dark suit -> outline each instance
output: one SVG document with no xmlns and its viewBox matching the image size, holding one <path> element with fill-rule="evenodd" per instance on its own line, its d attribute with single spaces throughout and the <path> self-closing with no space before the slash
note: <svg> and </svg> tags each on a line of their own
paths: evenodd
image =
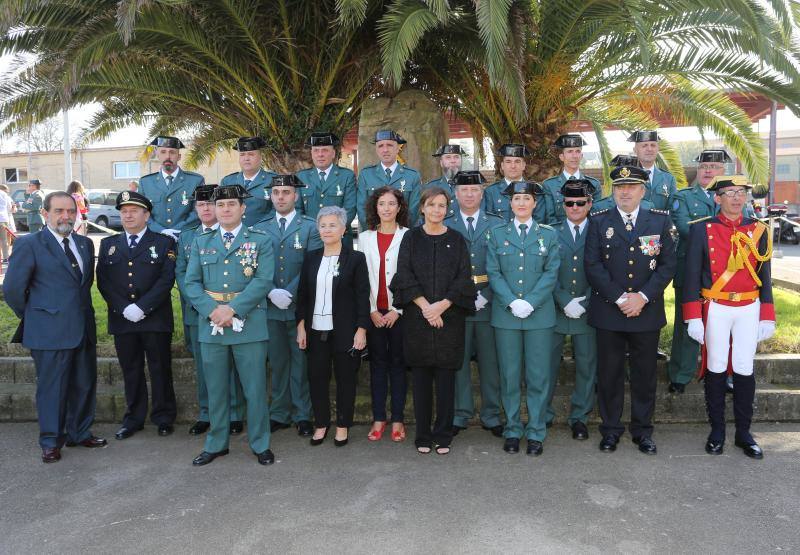
<svg viewBox="0 0 800 555">
<path fill-rule="evenodd" d="M 357 328 L 368 329 L 370 308 L 369 299 L 370 289 L 365 254 L 343 246 L 339 258 L 338 275 L 333 277 L 332 288 L 332 309 L 333 331 L 323 332 L 311 329 L 316 298 L 317 276 L 323 256 L 323 249 L 306 252 L 301 271 L 297 297 L 296 316 L 297 321 L 304 321 L 307 334 L 307 350 L 310 392 L 316 427 L 327 427 L 330 423 L 330 401 L 328 396 L 332 360 L 336 381 L 337 427 L 348 427 L 352 425 L 356 385 L 356 373 L 360 364 L 360 356 L 353 356 L 348 352 L 352 347 Z"/>
<path fill-rule="evenodd" d="M 114 337 L 115 347 L 123 373 L 127 408 L 122 425 L 135 430 L 142 427 L 146 419 L 148 402 L 147 387 L 144 371 L 145 355 L 150 376 L 152 395 L 151 421 L 157 425 L 173 423 L 177 414 L 171 367 L 171 339 L 173 328 L 171 292 L 175 277 L 176 244 L 171 237 L 147 230 L 133 249 L 129 247 L 125 233 L 104 238 L 101 243 L 97 267 L 98 288 L 108 304 L 108 330 Z M 123 317 L 123 312 L 130 303 L 135 303 L 145 314 L 144 319 L 134 323 Z"/>
<path fill-rule="evenodd" d="M 650 437 L 653 429 L 652 420 L 655 403 L 657 351 L 660 330 L 666 323 L 663 292 L 675 274 L 676 259 L 671 231 L 672 225 L 667 211 L 640 209 L 633 230 L 627 231 L 621 215 L 616 207 L 590 215 L 584 258 L 586 276 L 592 289 L 588 312 L 588 323 L 597 329 L 598 365 L 597 371 L 598 403 L 602 422 L 600 429 L 602 434 L 620 436 L 624 430 L 621 421 L 624 397 L 624 367 L 626 349 L 630 355 L 631 422 L 630 430 L 633 437 Z M 624 293 L 643 292 L 648 299 L 639 316 L 628 318 L 615 303 Z"/>
<path fill-rule="evenodd" d="M 36 399 L 40 432 L 39 444 L 43 448 L 62 447 L 66 440 L 79 442 L 91 437 L 90 427 L 94 420 L 96 397 L 96 329 L 91 297 L 93 277 L 94 248 L 91 240 L 76 234 L 71 234 L 78 248 L 83 269 L 80 273 L 72 267 L 62 246 L 46 227 L 41 231 L 20 237 L 16 242 L 3 285 L 5 300 L 19 318 L 23 319 L 21 339 L 23 346 L 30 349 L 36 366 L 37 378 Z"/>
</svg>

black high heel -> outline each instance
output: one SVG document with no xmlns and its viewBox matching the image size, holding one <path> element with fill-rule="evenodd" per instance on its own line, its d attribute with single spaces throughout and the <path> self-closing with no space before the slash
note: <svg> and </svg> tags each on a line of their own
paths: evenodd
<svg viewBox="0 0 800 555">
<path fill-rule="evenodd" d="M 345 438 L 341 440 L 337 439 L 334 436 L 334 445 L 337 447 L 341 447 L 346 446 L 349 440 L 349 429 L 348 432 L 348 437 Z"/>
<path fill-rule="evenodd" d="M 319 439 L 315 439 L 312 437 L 309 442 L 311 446 L 317 446 L 322 444 L 326 438 L 328 434 L 329 428 L 329 426 L 325 428 L 325 430 L 324 435 L 320 438 Z"/>
</svg>

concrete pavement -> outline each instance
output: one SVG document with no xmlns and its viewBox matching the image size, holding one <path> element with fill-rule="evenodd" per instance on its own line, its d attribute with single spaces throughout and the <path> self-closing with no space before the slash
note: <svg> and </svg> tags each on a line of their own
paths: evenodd
<svg viewBox="0 0 800 555">
<path fill-rule="evenodd" d="M 564 427 L 553 428 L 540 458 L 504 454 L 500 440 L 475 427 L 457 436 L 450 456 L 417 455 L 410 440 L 403 444 L 366 441 L 367 426 L 352 428 L 350 445 L 336 449 L 330 440 L 314 449 L 288 429 L 272 436 L 277 463 L 269 468 L 257 464 L 242 435 L 232 441 L 232 453 L 203 468 L 193 468 L 189 462 L 201 449 L 202 439 L 189 437 L 182 426 L 169 438 L 158 438 L 152 427 L 124 442 L 113 440 L 107 449 L 67 448 L 60 464 L 40 464 L 36 424 L 1 424 L 0 429 L 0 550 L 4 553 L 62 552 L 167 553 L 244 553 L 267 550 L 274 553 L 477 552 L 676 552 L 733 553 L 800 550 L 796 521 L 800 510 L 800 424 L 759 424 L 754 430 L 767 455 L 763 461 L 751 461 L 730 443 L 722 457 L 704 455 L 705 426 L 668 425 L 656 427 L 657 457 L 642 456 L 626 436 L 617 452 L 608 456 L 597 451 L 598 433 L 593 429 L 589 442 L 574 442 Z M 95 431 L 111 438 L 115 427 L 102 424 Z"/>
</svg>

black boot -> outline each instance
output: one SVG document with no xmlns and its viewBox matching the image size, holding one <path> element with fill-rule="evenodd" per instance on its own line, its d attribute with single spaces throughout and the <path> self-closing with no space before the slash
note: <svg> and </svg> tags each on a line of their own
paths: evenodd
<svg viewBox="0 0 800 555">
<path fill-rule="evenodd" d="M 733 402 L 733 408 L 736 430 L 736 441 L 747 444 L 754 444 L 755 442 L 750 433 L 750 426 L 752 421 L 755 392 L 755 380 L 754 375 L 745 376 L 734 373 L 733 378 L 734 385 Z"/>
<path fill-rule="evenodd" d="M 705 449 L 708 454 L 722 454 L 725 437 L 725 401 L 726 377 L 724 373 L 715 373 L 707 371 L 704 377 L 704 385 L 707 413 L 711 430 L 706 442 Z"/>
</svg>

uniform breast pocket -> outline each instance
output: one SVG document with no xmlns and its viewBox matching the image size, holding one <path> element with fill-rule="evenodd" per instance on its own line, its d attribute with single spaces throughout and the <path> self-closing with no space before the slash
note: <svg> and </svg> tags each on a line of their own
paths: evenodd
<svg viewBox="0 0 800 555">
<path fill-rule="evenodd" d="M 325 206 L 341 206 L 343 202 L 343 194 L 337 194 L 336 190 L 325 192 L 323 196 L 323 202 Z"/>
<path fill-rule="evenodd" d="M 200 263 L 202 270 L 204 281 L 207 281 L 211 279 L 214 266 L 218 263 L 219 259 L 219 254 L 200 254 Z"/>
<path fill-rule="evenodd" d="M 542 253 L 538 245 L 530 245 L 526 247 L 525 258 L 525 267 L 527 271 L 541 272 L 544 266 L 546 253 Z"/>
</svg>

